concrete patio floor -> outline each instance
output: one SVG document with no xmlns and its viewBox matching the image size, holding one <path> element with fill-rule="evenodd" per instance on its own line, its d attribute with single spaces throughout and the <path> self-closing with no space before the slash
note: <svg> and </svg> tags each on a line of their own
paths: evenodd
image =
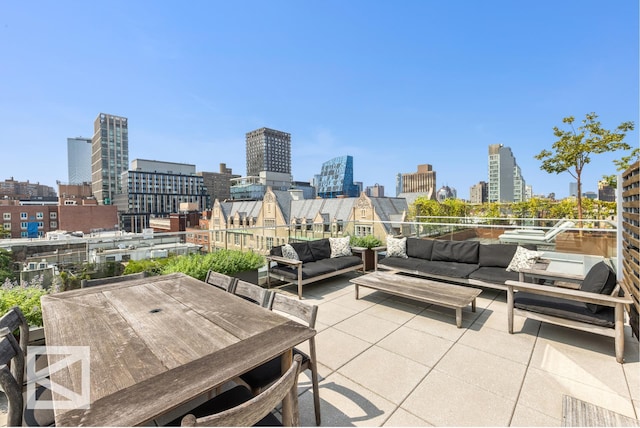
<svg viewBox="0 0 640 428">
<path fill-rule="evenodd" d="M 463 312 L 463 328 L 456 328 L 454 310 L 420 303 L 361 288 L 361 299 L 355 300 L 355 288 L 348 280 L 360 274 L 352 273 L 304 286 L 304 301 L 319 305 L 316 338 L 323 426 L 562 426 L 562 395 L 568 395 L 637 420 L 640 414 L 640 369 L 639 344 L 626 326 L 625 365 L 615 361 L 613 339 L 516 317 L 514 335 L 507 334 L 506 293 L 487 289 L 477 298 L 477 310 L 474 314 L 469 306 Z M 301 425 L 315 426 L 310 374 L 308 370 L 299 377 L 299 400 Z M 6 424 L 6 401 L 0 399 L 0 425 Z M 293 286 L 275 290 L 296 297 Z M 308 351 L 307 343 L 299 347 Z"/>
<path fill-rule="evenodd" d="M 640 369 L 638 340 L 631 337 L 630 327 L 626 327 L 625 365 L 615 361 L 613 339 L 517 317 L 513 335 L 507 334 L 506 293 L 487 289 L 477 298 L 477 310 L 474 314 L 469 306 L 463 312 L 463 328 L 455 328 L 455 311 L 388 295 L 361 287 L 361 299 L 356 301 L 354 286 L 348 280 L 359 274 L 354 273 L 304 286 L 304 301 L 319 305 L 316 338 L 323 426 L 562 426 L 562 395 L 568 395 L 634 419 L 640 415 Z M 301 425 L 315 426 L 310 377 L 309 370 L 299 377 L 299 398 Z M 286 287 L 277 291 L 294 294 L 293 288 Z"/>
</svg>

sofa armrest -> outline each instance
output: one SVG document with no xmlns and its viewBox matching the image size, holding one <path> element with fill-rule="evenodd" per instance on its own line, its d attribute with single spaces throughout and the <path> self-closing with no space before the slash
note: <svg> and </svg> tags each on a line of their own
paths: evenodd
<svg viewBox="0 0 640 428">
<path fill-rule="evenodd" d="M 524 291 L 535 294 L 557 297 L 580 302 L 596 304 L 604 306 L 614 307 L 618 304 L 629 304 L 633 303 L 633 299 L 627 296 L 621 297 L 578 290 L 562 288 L 508 280 L 506 282 L 509 307 L 513 305 L 512 299 L 513 291 Z M 616 291 L 619 289 L 616 286 Z"/>
<path fill-rule="evenodd" d="M 534 279 L 541 279 L 545 280 L 558 281 L 558 286 L 577 289 L 579 288 L 579 284 L 584 280 L 584 275 L 564 273 L 562 272 L 550 271 L 536 267 L 531 268 L 524 268 L 519 271 L 519 281 L 523 282 L 525 275 Z"/>
<path fill-rule="evenodd" d="M 296 266 L 301 265 L 304 263 L 303 262 L 299 260 L 295 260 L 282 257 L 269 255 L 270 256 L 266 256 L 266 260 L 269 261 L 273 261 L 278 263 L 287 265 L 292 266 Z"/>
</svg>

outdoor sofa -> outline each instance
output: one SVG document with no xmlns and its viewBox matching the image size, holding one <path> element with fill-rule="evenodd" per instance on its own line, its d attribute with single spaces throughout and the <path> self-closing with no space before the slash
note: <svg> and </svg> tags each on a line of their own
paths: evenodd
<svg viewBox="0 0 640 428">
<path fill-rule="evenodd" d="M 514 314 L 543 322 L 562 326 L 614 338 L 616 360 L 620 363 L 624 362 L 624 339 L 625 306 L 633 304 L 633 300 L 626 292 L 621 282 L 617 282 L 614 270 L 607 262 L 601 261 L 593 266 L 574 289 L 513 281 L 507 281 L 508 332 L 514 333 Z M 556 279 L 563 281 L 576 281 L 574 276 L 554 273 Z"/>
<path fill-rule="evenodd" d="M 293 283 L 297 285 L 298 296 L 301 300 L 304 285 L 348 272 L 364 269 L 363 260 L 360 255 L 354 255 L 362 252 L 365 248 L 352 247 L 348 245 L 349 237 L 343 238 L 326 238 L 304 242 L 300 242 L 288 244 L 294 249 L 297 259 L 289 257 L 283 257 L 283 246 L 273 247 L 267 257 L 267 283 L 270 288 L 272 278 L 289 283 Z M 332 255 L 332 244 L 339 243 L 342 251 L 337 256 L 335 247 Z"/>
<path fill-rule="evenodd" d="M 512 244 L 482 244 L 477 241 L 451 241 L 406 237 L 405 254 L 393 255 L 386 246 L 387 255 L 376 263 L 379 268 L 466 285 L 485 287 L 507 291 L 506 280 L 524 281 L 524 277 L 517 271 L 506 271 L 516 254 L 518 245 Z M 533 246 L 523 246 L 531 251 Z"/>
</svg>

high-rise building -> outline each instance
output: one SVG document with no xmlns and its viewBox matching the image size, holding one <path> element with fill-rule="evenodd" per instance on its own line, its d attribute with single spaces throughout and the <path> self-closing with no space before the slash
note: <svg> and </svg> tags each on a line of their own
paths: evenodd
<svg viewBox="0 0 640 428">
<path fill-rule="evenodd" d="M 616 189 L 610 186 L 608 182 L 604 180 L 600 180 L 598 183 L 598 198 L 600 201 L 615 202 L 616 200 Z"/>
<path fill-rule="evenodd" d="M 75 184 L 90 183 L 92 179 L 92 167 L 91 163 L 92 149 L 92 140 L 89 138 L 78 137 L 76 138 L 67 138 L 68 166 L 68 184 Z"/>
<path fill-rule="evenodd" d="M 91 171 L 91 180 L 93 193 L 99 203 L 107 205 L 111 204 L 115 195 L 122 192 L 123 186 L 121 174 L 128 170 L 128 122 L 127 118 L 100 113 L 94 122 L 94 134 L 92 140 Z"/>
<path fill-rule="evenodd" d="M 373 186 L 367 186 L 365 190 L 365 194 L 370 197 L 384 197 L 384 186 L 377 183 Z"/>
<path fill-rule="evenodd" d="M 204 189 L 204 180 L 202 176 L 196 175 L 195 165 L 178 163 L 138 159 L 131 161 L 131 169 L 123 174 L 125 190 L 115 196 L 114 202 L 118 207 L 121 227 L 126 231 L 135 232 L 140 232 L 149 226 L 151 217 L 162 218 L 181 211 L 181 205 L 186 204 L 195 210 L 201 212 L 212 205 Z"/>
<path fill-rule="evenodd" d="M 353 182 L 353 157 L 346 154 L 346 156 L 337 157 L 328 161 L 323 163 L 320 174 L 317 190 L 318 197 L 323 198 L 335 198 L 339 196 L 348 197 L 358 197 L 360 192 L 360 187 Z"/>
<path fill-rule="evenodd" d="M 225 163 L 219 163 L 219 172 L 197 172 L 197 174 L 203 177 L 205 187 L 210 198 L 211 204 L 216 199 L 223 201 L 231 198 L 230 188 L 231 184 L 231 179 L 240 177 L 241 175 L 233 174 L 232 169 L 227 167 Z"/>
<path fill-rule="evenodd" d="M 445 185 L 436 192 L 436 199 L 438 202 L 442 202 L 446 200 L 447 199 L 455 199 L 457 196 L 457 192 L 455 188 L 449 188 L 451 187 Z"/>
<path fill-rule="evenodd" d="M 488 186 L 485 181 L 481 181 L 470 188 L 470 203 L 476 204 L 480 204 L 486 202 L 487 202 L 487 192 Z"/>
<path fill-rule="evenodd" d="M 489 181 L 488 182 L 488 202 L 520 202 L 526 200 L 526 183 L 514 156 L 510 148 L 506 147 L 502 144 L 489 145 L 488 168 Z"/>
<path fill-rule="evenodd" d="M 436 191 L 436 172 L 432 170 L 432 165 L 428 164 L 423 164 L 417 166 L 417 172 L 413 173 L 402 173 L 401 186 L 402 188 L 401 193 L 426 193 L 433 197 Z"/>
<path fill-rule="evenodd" d="M 570 182 L 569 185 L 569 196 L 572 197 L 577 197 L 578 195 L 578 191 L 577 182 Z"/>
<path fill-rule="evenodd" d="M 396 191 L 395 193 L 396 197 L 402 193 L 402 174 L 400 173 L 399 172 L 396 176 L 396 184 L 395 182 Z"/>
<path fill-rule="evenodd" d="M 258 177 L 261 171 L 266 171 L 287 174 L 291 174 L 291 135 L 288 133 L 267 128 L 260 128 L 246 134 L 246 156 L 247 176 Z"/>
</svg>

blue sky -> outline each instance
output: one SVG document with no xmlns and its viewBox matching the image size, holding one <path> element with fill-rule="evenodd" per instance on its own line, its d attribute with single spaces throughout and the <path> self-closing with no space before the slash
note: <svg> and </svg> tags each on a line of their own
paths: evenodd
<svg viewBox="0 0 640 428">
<path fill-rule="evenodd" d="M 245 176 L 245 132 L 265 126 L 292 134 L 292 172 L 295 180 L 307 181 L 320 170 L 322 163 L 336 156 L 353 155 L 355 180 L 385 186 L 387 196 L 395 196 L 395 174 L 415 172 L 418 164 L 433 164 L 438 184 L 456 188 L 460 198 L 469 198 L 469 187 L 487 178 L 488 144 L 509 145 L 535 194 L 569 195 L 570 174 L 546 174 L 533 156 L 554 143 L 553 126 L 563 126 L 561 118 L 572 115 L 579 121 L 593 111 L 610 130 L 626 120 L 638 124 L 639 104 L 638 2 L 634 0 L 513 0 L 321 1 L 106 1 L 0 1 L 0 103 L 2 158 L 0 181 L 10 177 L 54 186 L 68 180 L 66 138 L 93 135 L 93 122 L 100 111 L 129 118 L 129 157 L 196 164 L 197 171 L 218 171 L 220 162 Z M 622 157 L 621 152 L 595 156 L 583 173 L 583 190 L 595 190 L 602 175 L 616 172 L 612 160 Z M 635 148 L 639 145 L 637 128 L 625 140 Z"/>
</svg>

